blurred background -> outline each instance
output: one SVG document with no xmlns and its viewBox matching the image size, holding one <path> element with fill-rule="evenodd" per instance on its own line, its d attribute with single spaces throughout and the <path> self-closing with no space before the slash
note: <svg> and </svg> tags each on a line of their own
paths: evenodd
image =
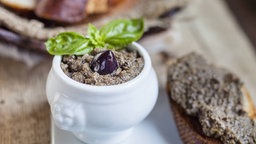
<svg viewBox="0 0 256 144">
<path fill-rule="evenodd" d="M 226 2 L 233 15 L 235 16 L 236 20 L 236 21 L 246 34 L 252 43 L 255 49 L 256 43 L 256 28 L 253 27 L 256 25 L 256 8 L 255 10 L 256 5 L 256 1 L 252 0 L 226 0 Z"/>
<path fill-rule="evenodd" d="M 110 20 L 118 18 L 131 18 L 144 17 L 146 26 L 144 37 L 139 41 L 149 52 L 158 75 L 160 87 L 160 97 L 165 96 L 166 69 L 170 61 L 176 58 L 193 51 L 201 54 L 211 62 L 224 67 L 237 74 L 245 83 L 253 97 L 254 103 L 256 103 L 256 78 L 255 74 L 256 70 L 256 0 L 75 0 L 73 1 L 67 0 L 0 0 L 0 144 L 14 144 L 18 143 L 31 144 L 46 144 L 51 142 L 51 132 L 50 111 L 45 92 L 45 84 L 49 70 L 50 70 L 52 57 L 45 50 L 44 43 L 49 37 L 53 36 L 62 31 L 76 31 L 85 34 L 88 22 L 95 24 L 98 27 Z M 164 113 L 164 108 L 157 111 Z"/>
</svg>

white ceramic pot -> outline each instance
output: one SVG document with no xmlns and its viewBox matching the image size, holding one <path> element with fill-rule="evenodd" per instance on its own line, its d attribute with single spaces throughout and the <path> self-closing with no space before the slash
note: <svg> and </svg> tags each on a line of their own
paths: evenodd
<svg viewBox="0 0 256 144">
<path fill-rule="evenodd" d="M 109 86 L 94 86 L 77 82 L 65 75 L 60 66 L 61 56 L 55 56 L 53 60 L 52 67 L 49 73 L 47 81 L 46 90 L 48 100 L 51 107 L 52 117 L 57 127 L 71 132 L 82 141 L 91 144 L 111 144 L 120 143 L 128 137 L 134 126 L 141 122 L 151 111 L 155 105 L 158 94 L 158 84 L 156 74 L 152 67 L 149 55 L 143 47 L 136 43 L 132 43 L 129 47 L 137 49 L 139 53 L 144 59 L 144 67 L 142 71 L 138 76 L 131 80 L 122 84 Z"/>
</svg>

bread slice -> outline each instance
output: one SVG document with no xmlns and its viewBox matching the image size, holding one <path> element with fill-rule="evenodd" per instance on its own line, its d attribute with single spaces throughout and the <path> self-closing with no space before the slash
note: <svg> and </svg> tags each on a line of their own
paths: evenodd
<svg viewBox="0 0 256 144">
<path fill-rule="evenodd" d="M 172 82 L 168 79 L 166 86 L 166 89 L 169 96 L 169 99 L 171 107 L 176 124 L 178 130 L 181 138 L 184 143 L 187 144 L 218 144 L 223 143 L 219 138 L 209 137 L 204 134 L 202 127 L 197 116 L 188 115 L 181 105 L 177 103 L 173 98 L 172 100 L 172 94 L 171 90 L 172 86 Z M 241 88 L 242 97 L 243 109 L 254 122 L 256 122 L 256 110 L 253 104 L 253 103 L 252 99 L 244 85 Z M 173 63 L 172 64 L 172 65 L 176 63 L 177 63 L 177 61 Z M 169 78 L 170 74 L 168 74 Z"/>
<path fill-rule="evenodd" d="M 104 13 L 108 11 L 109 10 L 108 1 L 109 0 L 88 0 L 85 11 L 87 12 L 85 13 L 91 14 Z"/>
<path fill-rule="evenodd" d="M 1 3 L 8 7 L 19 10 L 30 10 L 30 11 L 34 10 L 37 2 L 37 0 L 0 0 Z"/>
</svg>

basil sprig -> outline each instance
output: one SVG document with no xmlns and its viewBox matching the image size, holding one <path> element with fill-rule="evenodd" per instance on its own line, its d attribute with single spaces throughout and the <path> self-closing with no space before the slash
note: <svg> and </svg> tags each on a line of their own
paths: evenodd
<svg viewBox="0 0 256 144">
<path fill-rule="evenodd" d="M 113 49 L 117 50 L 123 48 L 129 44 L 140 39 L 143 34 L 144 30 L 144 24 L 143 19 L 133 19 L 129 20 L 125 19 L 118 19 L 110 22 L 99 29 L 94 26 L 90 24 L 88 25 L 87 36 L 84 36 L 75 32 L 66 32 L 60 33 L 55 37 L 48 39 L 45 44 L 48 52 L 53 55 L 81 55 L 89 53 L 95 48 L 102 48 Z"/>
</svg>

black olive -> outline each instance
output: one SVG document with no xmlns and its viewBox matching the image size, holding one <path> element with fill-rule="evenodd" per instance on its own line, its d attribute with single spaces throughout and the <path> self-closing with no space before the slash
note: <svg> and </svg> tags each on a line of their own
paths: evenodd
<svg viewBox="0 0 256 144">
<path fill-rule="evenodd" d="M 102 52 L 96 55 L 92 61 L 91 64 L 91 68 L 94 72 L 98 72 L 100 75 L 104 75 L 113 73 L 118 67 L 118 65 L 117 61 L 113 52 L 109 50 Z"/>
</svg>

